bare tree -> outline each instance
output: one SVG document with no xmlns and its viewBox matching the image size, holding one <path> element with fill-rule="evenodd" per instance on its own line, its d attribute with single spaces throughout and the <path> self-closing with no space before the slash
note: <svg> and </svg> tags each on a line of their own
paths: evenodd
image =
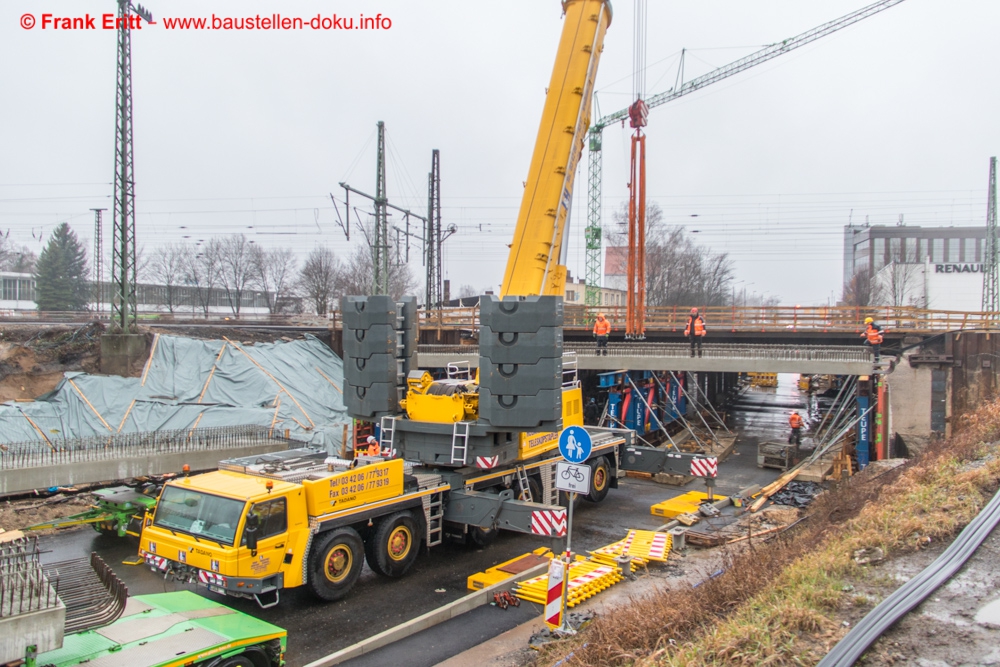
<svg viewBox="0 0 1000 667">
<path fill-rule="evenodd" d="M 9 230 L 7 235 L 0 235 L 0 270 L 5 271 L 21 273 L 32 273 L 38 256 L 26 246 L 18 246 L 9 240 Z"/>
<path fill-rule="evenodd" d="M 843 288 L 842 301 L 844 305 L 866 307 L 873 304 L 873 289 L 871 273 L 868 266 L 864 266 L 857 270 Z"/>
<path fill-rule="evenodd" d="M 463 284 L 459 289 L 458 294 L 458 298 L 467 298 L 479 296 L 481 294 L 474 286 L 467 284 Z"/>
<path fill-rule="evenodd" d="M 174 313 L 176 308 L 183 305 L 181 297 L 183 293 L 182 287 L 187 277 L 187 260 L 192 253 L 189 247 L 183 244 L 170 244 L 156 248 L 150 255 L 146 267 L 146 274 L 151 281 L 162 288 L 159 292 L 162 297 L 162 305 L 166 306 L 170 313 Z"/>
<path fill-rule="evenodd" d="M 206 318 L 209 314 L 212 303 L 213 290 L 220 285 L 221 245 L 218 239 L 213 238 L 207 242 L 199 253 L 196 248 L 188 247 L 188 252 L 185 258 L 185 282 L 194 289 L 197 304 L 201 309 Z"/>
<path fill-rule="evenodd" d="M 324 316 L 331 310 L 339 280 L 340 264 L 333 251 L 326 247 L 317 247 L 312 250 L 303 266 L 298 279 L 298 285 L 302 295 L 311 301 L 318 315 Z"/>
<path fill-rule="evenodd" d="M 288 297 L 295 277 L 296 261 L 294 252 L 289 248 L 276 248 L 272 250 L 267 250 L 255 245 L 251 249 L 254 278 L 257 285 L 266 293 L 268 309 L 271 314 L 278 313 L 290 305 Z"/>
<path fill-rule="evenodd" d="M 369 248 L 365 246 L 357 246 L 348 258 L 344 269 L 341 273 L 336 291 L 338 295 L 369 295 L 373 293 L 374 275 L 374 265 L 373 256 Z M 407 264 L 390 263 L 389 270 L 389 293 L 394 299 L 398 299 L 405 295 L 414 293 L 417 287 L 417 283 Z"/>
<path fill-rule="evenodd" d="M 655 202 L 647 203 L 645 260 L 646 272 L 646 301 L 648 306 L 689 305 L 710 306 L 727 304 L 730 297 L 730 285 L 733 279 L 732 262 L 726 253 L 718 254 L 695 243 L 682 226 L 669 226 L 665 224 L 662 211 Z M 628 211 L 627 206 L 622 206 L 614 215 L 615 228 L 608 236 L 610 243 L 617 245 L 627 245 L 627 231 Z"/>
<path fill-rule="evenodd" d="M 228 302 L 233 313 L 238 316 L 240 312 L 244 294 L 253 283 L 254 278 L 252 245 L 243 233 L 222 238 L 219 242 L 219 281 L 226 294 Z"/>
<path fill-rule="evenodd" d="M 872 293 L 873 305 L 888 305 L 896 307 L 908 305 L 914 305 L 915 296 L 912 292 L 915 288 L 920 265 L 906 263 L 894 260 L 880 270 L 872 282 Z"/>
</svg>

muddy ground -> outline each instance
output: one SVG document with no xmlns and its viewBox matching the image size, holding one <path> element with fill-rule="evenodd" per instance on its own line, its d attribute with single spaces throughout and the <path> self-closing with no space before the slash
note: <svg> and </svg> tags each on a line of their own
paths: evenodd
<svg viewBox="0 0 1000 667">
<path fill-rule="evenodd" d="M 1000 665 L 1000 567 L 1000 529 L 995 529 L 960 572 L 873 644 L 857 664 L 875 667 L 914 665 L 921 667 L 950 667 L 980 665 Z M 917 552 L 894 558 L 888 562 L 871 566 L 866 579 L 853 582 L 855 607 L 844 612 L 844 621 L 852 624 L 857 622 L 879 602 L 901 585 L 930 565 L 947 547 L 949 543 L 937 543 Z"/>
<path fill-rule="evenodd" d="M 46 498 L 38 497 L 0 500 L 0 530 L 9 531 L 17 530 L 56 519 L 84 512 L 90 508 L 92 498 L 89 493 L 82 492 L 75 494 L 60 493 Z M 52 528 L 37 534 L 49 534 L 55 532 Z"/>
</svg>

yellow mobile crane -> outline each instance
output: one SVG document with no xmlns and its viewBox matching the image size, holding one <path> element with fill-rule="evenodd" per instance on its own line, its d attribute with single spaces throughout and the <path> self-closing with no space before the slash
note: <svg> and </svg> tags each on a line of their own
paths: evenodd
<svg viewBox="0 0 1000 667">
<path fill-rule="evenodd" d="M 350 461 L 330 458 L 318 450 L 300 449 L 267 456 L 222 461 L 218 471 L 167 482 L 155 507 L 144 519 L 139 550 L 148 566 L 175 579 L 199 584 L 226 595 L 256 599 L 262 607 L 278 604 L 280 589 L 306 585 L 320 598 L 333 601 L 349 593 L 364 563 L 384 577 L 402 576 L 412 564 L 422 542 L 431 547 L 456 532 L 481 545 L 491 541 L 499 528 L 558 537 L 565 532 L 565 508 L 555 505 L 554 458 L 543 454 L 556 446 L 554 433 L 523 436 L 525 429 L 494 428 L 477 420 L 484 407 L 475 377 L 440 383 L 411 368 L 403 350 L 412 348 L 415 336 L 402 324 L 415 314 L 415 301 L 396 304 L 386 297 L 346 298 L 344 302 L 345 352 L 345 398 L 350 414 L 382 418 L 381 439 L 386 449 L 399 451 L 397 458 L 363 457 Z M 561 295 L 566 274 L 561 258 L 574 176 L 587 130 L 594 78 L 611 12 L 608 0 L 563 0 L 565 21 L 505 281 L 504 295 Z M 611 462 L 618 459 L 618 448 L 631 442 L 630 433 L 608 431 L 595 438 L 592 500 L 602 500 L 613 480 Z M 581 423 L 580 389 L 570 381 L 569 423 Z M 409 374 L 409 395 L 402 401 L 403 380 Z M 560 326 L 558 346 L 560 390 L 562 383 Z M 402 406 L 412 419 L 397 416 Z"/>
<path fill-rule="evenodd" d="M 562 357 L 562 293 L 565 274 L 562 257 L 574 175 L 588 124 L 592 86 L 611 11 L 608 0 L 563 0 L 565 22 L 504 283 L 504 299 L 484 299 L 481 311 L 480 372 L 436 381 L 415 368 L 416 302 L 411 296 L 398 303 L 386 296 L 343 298 L 345 380 L 344 399 L 351 416 L 380 422 L 381 456 L 341 460 L 311 448 L 220 462 L 219 471 L 169 481 L 143 523 L 139 550 L 147 565 L 168 577 L 202 585 L 222 594 L 255 599 L 262 606 L 276 606 L 282 588 L 308 586 L 320 599 L 337 600 L 351 591 L 365 561 L 379 575 L 398 578 L 412 566 L 420 547 L 440 544 L 446 535 L 463 537 L 480 546 L 490 543 L 500 529 L 557 537 L 566 534 L 566 512 L 555 488 L 556 434 L 563 424 L 580 424 L 581 394 L 575 377 L 565 380 Z M 632 431 L 587 427 L 592 439 L 590 501 L 599 502 L 615 484 L 619 467 L 686 474 L 694 456 L 634 445 Z"/>
</svg>

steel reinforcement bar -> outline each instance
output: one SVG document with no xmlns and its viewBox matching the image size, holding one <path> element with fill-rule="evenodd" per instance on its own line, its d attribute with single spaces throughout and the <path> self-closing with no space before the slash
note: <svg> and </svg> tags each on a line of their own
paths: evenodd
<svg viewBox="0 0 1000 667">
<path fill-rule="evenodd" d="M 153 456 L 162 454 L 231 449 L 286 441 L 266 426 L 246 425 L 242 426 L 167 430 L 60 440 L 54 440 L 50 443 L 42 440 L 8 443 L 0 445 L 0 470 L 11 470 L 46 466 L 74 464 L 93 461 L 112 461 L 127 457 Z"/>
<path fill-rule="evenodd" d="M 818 665 L 818 667 L 849 667 L 855 663 L 874 641 L 899 620 L 922 602 L 959 571 L 1000 522 L 1000 491 L 991 501 L 966 527 L 945 551 L 929 566 L 890 595 L 848 632 L 845 636 Z"/>
</svg>

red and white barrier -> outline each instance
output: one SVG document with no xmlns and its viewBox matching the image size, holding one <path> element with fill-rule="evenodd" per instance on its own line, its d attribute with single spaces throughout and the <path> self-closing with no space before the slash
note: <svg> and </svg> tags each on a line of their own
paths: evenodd
<svg viewBox="0 0 1000 667">
<path fill-rule="evenodd" d="M 558 558 L 553 558 L 550 562 L 548 574 L 548 580 L 546 602 L 544 613 L 545 622 L 552 630 L 561 626 L 563 609 L 562 603 L 564 584 L 564 574 L 565 564 Z"/>
<path fill-rule="evenodd" d="M 692 476 L 705 477 L 716 477 L 718 473 L 718 459 L 715 457 L 700 458 L 692 459 L 690 466 L 690 473 Z"/>
</svg>

